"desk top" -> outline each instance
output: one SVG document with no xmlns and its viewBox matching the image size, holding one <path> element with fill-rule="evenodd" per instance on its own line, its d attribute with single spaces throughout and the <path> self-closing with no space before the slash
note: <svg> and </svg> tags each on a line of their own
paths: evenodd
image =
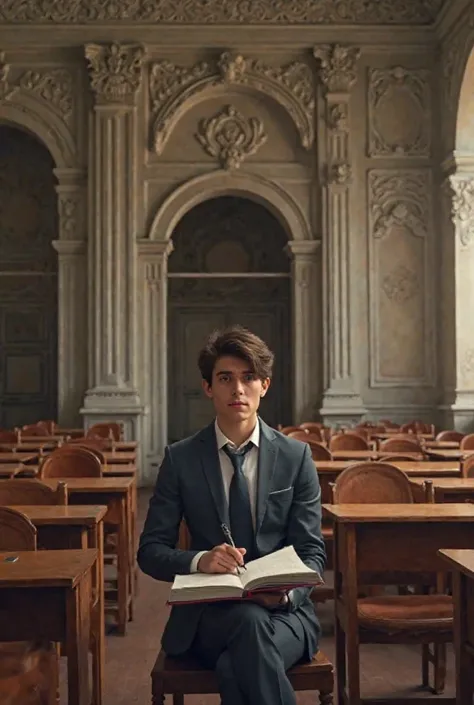
<svg viewBox="0 0 474 705">
<path fill-rule="evenodd" d="M 108 464 L 114 464 L 125 463 L 129 464 L 135 462 L 137 456 L 135 451 L 126 451 L 117 450 L 113 451 L 108 451 L 102 452 Z"/>
<path fill-rule="evenodd" d="M 467 503 L 427 504 L 408 504 L 323 504 L 324 512 L 338 522 L 347 523 L 388 522 L 394 523 L 403 522 L 474 521 L 474 504 Z"/>
<path fill-rule="evenodd" d="M 474 490 L 474 477 L 467 478 L 459 477 L 453 477 L 439 478 L 433 477 L 435 478 L 430 478 L 434 488 L 445 489 L 455 492 L 456 491 L 462 492 L 468 490 Z M 422 479 L 420 478 L 410 478 L 410 481 L 418 485 L 422 485 L 427 478 Z"/>
<path fill-rule="evenodd" d="M 39 455 L 35 452 L 0 452 L 0 463 L 22 463 L 27 462 L 34 459 Z"/>
<path fill-rule="evenodd" d="M 9 478 L 14 475 L 18 474 L 24 467 L 20 463 L 0 463 L 0 478 L 4 477 Z"/>
<path fill-rule="evenodd" d="M 92 478 L 88 477 L 80 478 L 65 478 L 43 479 L 41 481 L 56 490 L 57 483 L 62 481 L 66 483 L 68 493 L 80 492 L 101 493 L 118 493 L 125 494 L 134 486 L 135 480 L 133 477 L 110 477 Z"/>
<path fill-rule="evenodd" d="M 402 470 L 407 474 L 411 476 L 421 475 L 426 476 L 447 475 L 460 476 L 461 471 L 459 461 L 454 460 L 440 461 L 389 461 L 389 464 L 397 467 Z M 338 460 L 325 461 L 315 461 L 315 465 L 318 472 L 322 474 L 325 472 L 337 471 L 339 472 L 352 465 L 357 461 Z"/>
<path fill-rule="evenodd" d="M 460 448 L 454 449 L 433 449 L 427 448 L 426 451 L 429 456 L 433 458 L 446 459 L 461 459 L 469 456 L 473 454 L 474 450 L 461 450 Z"/>
<path fill-rule="evenodd" d="M 470 549 L 442 549 L 438 553 L 449 562 L 452 568 L 458 570 L 469 577 L 474 578 L 474 550 Z"/>
<path fill-rule="evenodd" d="M 8 588 L 25 587 L 29 588 L 46 587 L 62 587 L 73 588 L 94 564 L 97 559 L 98 553 L 96 549 L 75 549 L 73 550 L 55 550 L 20 552 L 0 552 L 0 588 Z M 13 563 L 7 563 L 3 560 L 9 556 L 18 556 L 18 560 Z"/>
<path fill-rule="evenodd" d="M 7 505 L 11 508 L 26 515 L 35 526 L 52 525 L 60 526 L 58 525 L 68 526 L 72 525 L 87 526 L 94 526 L 103 519 L 107 511 L 107 506 L 83 505 L 74 505 L 64 506 L 54 505 L 50 506 L 36 505 Z"/>
</svg>

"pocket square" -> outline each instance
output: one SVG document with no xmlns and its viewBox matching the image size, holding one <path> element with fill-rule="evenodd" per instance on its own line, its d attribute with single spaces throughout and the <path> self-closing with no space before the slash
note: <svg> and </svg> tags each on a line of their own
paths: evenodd
<svg viewBox="0 0 474 705">
<path fill-rule="evenodd" d="M 269 496 L 273 496 L 275 495 L 284 493 L 289 491 L 293 489 L 293 486 L 289 486 L 289 487 L 278 490 L 273 491 L 269 493 Z"/>
</svg>

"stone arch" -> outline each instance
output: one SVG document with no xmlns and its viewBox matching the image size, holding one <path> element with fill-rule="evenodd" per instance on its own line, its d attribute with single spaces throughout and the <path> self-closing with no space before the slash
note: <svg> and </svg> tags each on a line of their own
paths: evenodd
<svg viewBox="0 0 474 705">
<path fill-rule="evenodd" d="M 474 155 L 474 46 L 472 46 L 471 50 L 466 62 L 459 93 L 459 99 L 457 113 L 455 143 L 456 154 L 462 157 L 464 155 Z M 474 36 L 471 44 L 474 45 Z"/>
<path fill-rule="evenodd" d="M 48 150 L 52 156 L 57 168 L 69 168 L 75 166 L 75 149 L 73 137 L 63 121 L 44 103 L 33 97 L 15 93 L 8 99 L 0 103 L 0 122 L 4 122 L 25 130 L 38 139 Z"/>
<path fill-rule="evenodd" d="M 186 213 L 201 202 L 224 195 L 232 195 L 245 197 L 263 205 L 276 217 L 283 227 L 289 240 L 307 241 L 312 239 L 309 226 L 299 206 L 289 194 L 277 184 L 255 174 L 219 170 L 209 174 L 201 175 L 190 180 L 179 186 L 163 203 L 154 217 L 149 234 L 149 240 L 169 241 L 176 226 Z"/>
</svg>

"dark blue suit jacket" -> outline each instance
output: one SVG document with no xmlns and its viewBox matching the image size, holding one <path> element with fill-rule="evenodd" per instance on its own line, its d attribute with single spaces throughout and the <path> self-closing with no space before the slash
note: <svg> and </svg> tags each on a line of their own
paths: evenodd
<svg viewBox="0 0 474 705">
<path fill-rule="evenodd" d="M 228 511 L 218 453 L 214 422 L 197 434 L 167 447 L 150 504 L 138 550 L 138 564 L 143 571 L 158 580 L 172 582 L 177 574 L 189 574 L 192 559 L 200 550 L 209 550 L 225 541 L 221 527 L 222 522 L 229 524 Z M 291 544 L 307 566 L 323 574 L 326 557 L 324 543 L 321 532 L 321 497 L 319 481 L 308 445 L 275 431 L 260 420 L 261 428 L 258 465 L 256 531 L 257 556 L 263 556 Z M 173 606 L 162 640 L 164 650 L 171 655 L 181 654 L 190 649 L 204 604 Z M 292 591 L 291 610 L 297 613 L 306 630 L 308 658 L 316 651 L 319 627 L 308 589 L 300 588 Z M 184 517 L 191 537 L 191 549 L 185 551 L 176 548 L 180 524 Z"/>
</svg>

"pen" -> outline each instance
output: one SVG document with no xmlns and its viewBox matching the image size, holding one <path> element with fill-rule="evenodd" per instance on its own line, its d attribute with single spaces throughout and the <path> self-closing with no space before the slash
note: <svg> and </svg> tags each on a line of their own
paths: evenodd
<svg viewBox="0 0 474 705">
<path fill-rule="evenodd" d="M 226 524 L 222 523 L 221 526 L 223 532 L 229 544 L 234 548 L 236 548 L 235 544 L 233 540 L 232 535 L 229 529 Z M 247 568 L 244 563 L 242 566 L 238 566 L 238 568 L 237 569 L 239 573 L 239 567 L 241 567 L 246 570 L 248 569 Z"/>
</svg>

